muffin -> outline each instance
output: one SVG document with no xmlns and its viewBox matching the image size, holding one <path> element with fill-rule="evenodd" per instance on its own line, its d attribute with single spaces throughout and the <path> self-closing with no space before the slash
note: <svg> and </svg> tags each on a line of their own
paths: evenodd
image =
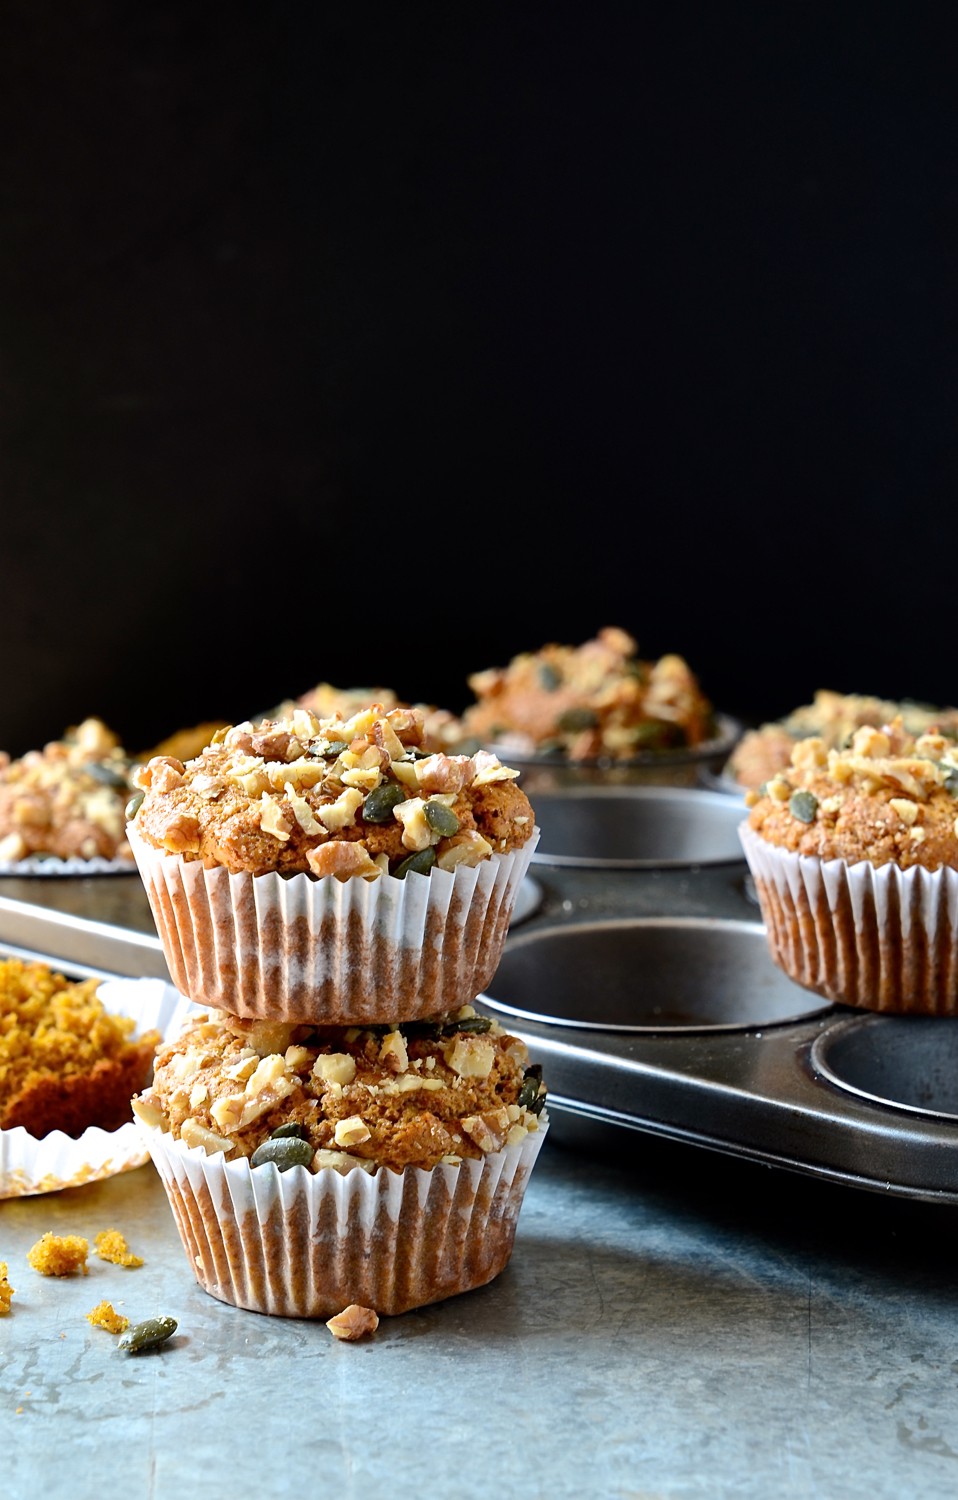
<svg viewBox="0 0 958 1500">
<path fill-rule="evenodd" d="M 382 706 L 384 710 L 414 708 L 423 715 L 423 748 L 430 752 L 470 753 L 481 746 L 479 742 L 469 740 L 458 717 L 449 710 L 431 704 L 407 702 L 391 688 L 340 687 L 325 681 L 321 681 L 294 699 L 286 699 L 267 714 L 258 715 L 256 721 L 289 717 L 298 708 L 305 708 L 320 719 L 335 717 L 347 719 L 373 702 Z"/>
<path fill-rule="evenodd" d="M 463 734 L 515 754 L 553 755 L 580 762 L 623 761 L 644 754 L 697 746 L 715 736 L 715 714 L 687 663 L 674 653 L 652 661 L 639 660 L 637 642 L 622 629 L 607 627 L 596 638 L 577 646 L 552 644 L 515 656 L 507 666 L 473 673 L 467 680 L 476 700 L 465 708 L 461 721 Z"/>
<path fill-rule="evenodd" d="M 136 772 L 143 799 L 134 799 L 128 834 L 174 983 L 195 1001 L 242 1016 L 346 1024 L 430 1016 L 473 1000 L 497 968 L 517 893 L 538 837 L 533 811 L 512 770 L 487 751 L 466 755 L 424 754 L 422 712 L 370 705 L 345 720 L 337 716 L 321 720 L 302 708 L 283 720 L 233 726 L 190 762 L 158 757 Z"/>
<path fill-rule="evenodd" d="M 881 729 L 864 727 L 855 731 L 848 749 L 829 749 L 819 736 L 805 739 L 794 745 L 789 766 L 745 799 L 751 810 L 741 829 L 742 844 L 753 876 L 773 958 L 795 981 L 831 1000 L 871 1010 L 946 1015 L 958 1011 L 958 827 L 958 745 L 939 734 L 910 735 L 900 715 Z"/>
<path fill-rule="evenodd" d="M 19 862 L 40 858 L 120 861 L 134 867 L 126 835 L 125 807 L 132 791 L 133 762 L 114 733 L 100 720 L 92 716 L 39 750 L 33 750 L 16 759 L 0 755 L 0 863 Z"/>
<path fill-rule="evenodd" d="M 826 747 L 839 749 L 848 744 L 853 733 L 860 727 L 880 727 L 900 717 L 907 731 L 916 736 L 934 731 L 953 739 L 958 738 L 958 709 L 942 708 L 911 702 L 898 703 L 867 695 L 847 694 L 821 689 L 816 692 L 812 703 L 795 709 L 781 720 L 768 722 L 744 733 L 726 763 L 724 774 L 746 789 L 756 789 L 789 765 L 794 744 L 801 739 L 818 736 Z"/>
<path fill-rule="evenodd" d="M 200 1285 L 218 1299 L 264 1313 L 326 1319 L 352 1302 L 392 1315 L 485 1284 L 500 1272 L 510 1257 L 523 1193 L 547 1127 L 544 1086 L 523 1042 L 468 1006 L 431 1020 L 346 1028 L 247 1021 L 215 1011 L 195 1017 L 176 1041 L 158 1050 L 153 1085 L 133 1100 L 134 1113 L 167 1192 L 189 1263 Z"/>
<path fill-rule="evenodd" d="M 58 1130 L 75 1138 L 91 1126 L 110 1131 L 129 1121 L 129 1099 L 149 1079 L 154 1051 L 161 1037 L 156 1029 L 134 1038 L 135 1020 L 109 1013 L 98 996 L 100 980 L 71 981 L 42 963 L 13 958 L 0 960 L 0 1130 L 22 1127 L 37 1138 Z"/>
</svg>

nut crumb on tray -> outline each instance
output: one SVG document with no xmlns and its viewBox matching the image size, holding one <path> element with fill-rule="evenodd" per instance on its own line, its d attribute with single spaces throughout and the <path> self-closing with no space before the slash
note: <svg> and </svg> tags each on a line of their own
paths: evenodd
<svg viewBox="0 0 958 1500">
<path fill-rule="evenodd" d="M 0 1317 L 10 1312 L 11 1300 L 16 1291 L 10 1284 L 8 1278 L 8 1267 L 6 1262 L 0 1262 Z"/>
<path fill-rule="evenodd" d="M 45 1276 L 62 1277 L 79 1273 L 86 1275 L 88 1271 L 87 1260 L 90 1245 L 84 1237 L 72 1235 L 58 1236 L 48 1231 L 33 1245 L 27 1256 L 30 1265 L 40 1274 Z"/>
<path fill-rule="evenodd" d="M 378 1314 L 372 1309 L 358 1304 L 351 1304 L 326 1322 L 326 1326 L 334 1337 L 342 1341 L 356 1341 L 375 1332 L 379 1324 Z"/>
</svg>

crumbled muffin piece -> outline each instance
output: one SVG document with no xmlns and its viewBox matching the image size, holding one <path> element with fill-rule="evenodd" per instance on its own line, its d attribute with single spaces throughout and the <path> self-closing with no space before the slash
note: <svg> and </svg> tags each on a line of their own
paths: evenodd
<svg viewBox="0 0 958 1500">
<path fill-rule="evenodd" d="M 113 1334 L 123 1333 L 129 1326 L 129 1319 L 125 1316 L 116 1312 L 110 1303 L 104 1300 L 99 1303 L 93 1310 L 86 1315 L 88 1321 L 95 1327 L 100 1327 Z"/>
<path fill-rule="evenodd" d="M 921 865 L 924 869 L 958 868 L 958 745 L 935 732 L 913 737 L 899 716 L 882 728 L 862 727 L 855 731 L 848 749 L 829 749 L 819 736 L 800 740 L 793 748 L 789 766 L 759 790 L 746 793 L 750 827 L 771 844 L 803 854 L 853 863 L 865 860 L 878 867 L 892 862 L 903 868 Z"/>
<path fill-rule="evenodd" d="M 134 1111 L 149 1124 L 167 1129 L 186 1144 L 229 1157 L 307 1166 L 312 1171 L 418 1167 L 429 1169 L 444 1160 L 479 1157 L 518 1142 L 537 1129 L 546 1094 L 539 1066 L 530 1067 L 526 1045 L 468 1005 L 451 1017 L 370 1027 L 319 1027 L 243 1020 L 224 1013 L 206 1013 L 191 1020 L 178 1039 L 159 1048 L 152 1087 L 133 1101 Z"/>
<path fill-rule="evenodd" d="M 476 700 L 465 709 L 461 719 L 463 733 L 519 753 L 555 753 L 573 760 L 625 760 L 646 752 L 698 745 L 715 734 L 714 712 L 685 660 L 671 653 L 654 662 L 639 660 L 637 642 L 622 629 L 607 627 L 594 639 L 576 647 L 552 643 L 514 657 L 507 666 L 474 673 L 467 680 Z"/>
<path fill-rule="evenodd" d="M 18 861 L 34 856 L 122 859 L 132 860 L 132 852 L 127 841 L 125 808 L 132 789 L 132 761 L 115 734 L 98 719 L 89 718 L 40 750 L 30 751 L 18 759 L 0 758 L 0 861 Z"/>
<path fill-rule="evenodd" d="M 133 820 L 137 834 L 156 848 L 233 872 L 332 875 L 339 879 L 378 879 L 384 873 L 403 874 L 410 866 L 420 871 L 469 864 L 521 847 L 534 833 L 534 817 L 527 797 L 514 783 L 519 774 L 482 749 L 473 756 L 423 753 L 424 716 L 417 709 L 386 709 L 373 703 L 348 718 L 318 719 L 306 709 L 297 709 L 287 718 L 233 726 L 186 764 L 172 757 L 156 757 L 136 773 L 144 795 Z"/>
<path fill-rule="evenodd" d="M 8 1266 L 6 1262 L 0 1262 L 0 1317 L 9 1314 L 12 1298 L 15 1292 L 8 1279 Z"/>
<path fill-rule="evenodd" d="M 129 1119 L 129 1098 L 149 1077 L 154 1049 L 161 1037 L 156 1030 L 134 1039 L 135 1020 L 108 1012 L 97 995 L 99 980 L 70 981 L 41 963 L 8 958 L 0 961 L 0 1129 L 22 1126 L 38 1138 L 57 1128 L 75 1138 L 91 1125 L 113 1130 Z"/>
<path fill-rule="evenodd" d="M 379 1325 L 379 1319 L 375 1310 L 358 1304 L 351 1304 L 326 1322 L 326 1326 L 334 1337 L 342 1341 L 356 1341 L 375 1332 Z"/>
<path fill-rule="evenodd" d="M 58 1236 L 48 1231 L 34 1245 L 28 1253 L 28 1261 L 37 1272 L 46 1276 L 62 1277 L 80 1273 L 86 1276 L 89 1245 L 86 1239 L 76 1235 Z"/>
<path fill-rule="evenodd" d="M 141 1267 L 144 1263 L 143 1258 L 130 1251 L 123 1235 L 117 1230 L 113 1228 L 97 1233 L 94 1239 L 95 1252 L 100 1259 L 126 1267 Z"/>
</svg>

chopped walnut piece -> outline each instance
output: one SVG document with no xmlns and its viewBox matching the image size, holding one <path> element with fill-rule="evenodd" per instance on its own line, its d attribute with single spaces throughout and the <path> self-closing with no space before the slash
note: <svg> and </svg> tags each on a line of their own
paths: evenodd
<svg viewBox="0 0 958 1500">
<path fill-rule="evenodd" d="M 333 841 L 307 851 L 307 861 L 313 874 L 320 878 L 331 875 L 342 882 L 356 876 L 370 880 L 379 878 L 383 872 L 380 866 L 373 860 L 364 846 L 355 842 Z"/>
<path fill-rule="evenodd" d="M 374 1310 L 359 1304 L 352 1304 L 326 1322 L 326 1326 L 333 1336 L 342 1341 L 356 1341 L 375 1332 L 379 1324 L 379 1318 Z"/>
</svg>

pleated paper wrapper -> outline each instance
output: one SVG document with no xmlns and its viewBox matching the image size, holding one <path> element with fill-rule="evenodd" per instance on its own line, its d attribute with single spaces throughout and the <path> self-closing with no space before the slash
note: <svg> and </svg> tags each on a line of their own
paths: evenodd
<svg viewBox="0 0 958 1500">
<path fill-rule="evenodd" d="M 20 1127 L 0 1131 L 0 1198 L 34 1195 L 86 1184 L 144 1165 L 150 1158 L 131 1111 L 130 1121 L 112 1132 L 93 1126 L 75 1139 L 58 1130 L 37 1138 Z M 192 1007 L 188 1001 L 163 980 L 134 979 L 103 982 L 97 992 L 105 1008 L 113 1013 L 136 1017 L 138 1035 L 155 1028 L 165 1041 L 177 1035 Z"/>
<path fill-rule="evenodd" d="M 803 986 L 835 1002 L 874 1011 L 946 1016 L 958 1014 L 958 871 L 946 867 L 938 870 L 822 859 L 785 850 L 762 839 L 745 820 L 739 828 L 740 838 L 755 884 L 772 957 L 787 974 Z"/>
<path fill-rule="evenodd" d="M 198 1284 L 214 1297 L 242 1308 L 277 1316 L 327 1319 L 356 1302 L 382 1315 L 393 1315 L 485 1285 L 502 1271 L 511 1256 L 519 1213 L 531 1171 L 549 1125 L 544 1112 L 538 1130 L 500 1152 L 426 1170 L 418 1169 L 338 1172 L 327 1167 L 314 1174 L 299 1165 L 281 1173 L 272 1162 L 252 1169 L 247 1159 L 231 1161 L 182 1144 L 169 1133 L 136 1121 L 167 1192 L 188 1261 Z"/>
<path fill-rule="evenodd" d="M 325 877 L 234 874 L 155 849 L 129 828 L 129 836 L 172 979 L 180 991 L 199 1003 L 243 1017 L 332 1025 L 371 1024 L 428 1017 L 471 1003 L 490 981 L 498 965 L 520 887 L 539 836 L 538 828 L 521 849 L 448 872 L 434 867 L 427 875 L 411 873 L 401 880 L 387 874 L 374 881 Z"/>
</svg>

